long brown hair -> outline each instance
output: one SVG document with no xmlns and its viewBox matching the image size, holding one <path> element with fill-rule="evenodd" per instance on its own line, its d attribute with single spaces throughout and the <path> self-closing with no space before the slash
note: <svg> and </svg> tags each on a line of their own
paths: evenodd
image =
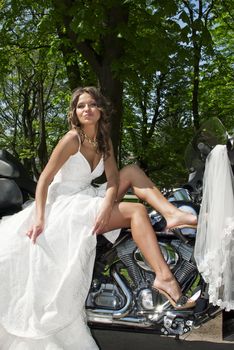
<svg viewBox="0 0 234 350">
<path fill-rule="evenodd" d="M 76 110 L 77 105 L 79 98 L 82 94 L 87 93 L 94 99 L 101 114 L 101 116 L 98 122 L 97 139 L 98 144 L 97 151 L 98 152 L 103 154 L 104 158 L 107 158 L 109 155 L 110 147 L 109 143 L 110 131 L 110 125 L 111 105 L 109 101 L 102 94 L 96 87 L 91 86 L 89 87 L 80 87 L 74 90 L 71 97 L 70 105 L 68 115 L 68 121 L 71 129 L 77 129 L 78 133 L 80 127 L 81 129 L 81 125 L 77 117 Z M 81 142 L 84 141 L 81 133 Z"/>
</svg>

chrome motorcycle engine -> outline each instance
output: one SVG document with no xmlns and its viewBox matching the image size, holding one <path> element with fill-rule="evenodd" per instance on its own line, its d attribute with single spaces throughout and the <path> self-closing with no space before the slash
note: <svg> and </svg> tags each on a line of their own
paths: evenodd
<svg viewBox="0 0 234 350">
<path fill-rule="evenodd" d="M 176 266 L 177 262 L 178 264 L 179 256 L 175 249 L 170 245 L 166 243 L 159 242 L 160 247 L 162 254 L 170 269 L 172 269 Z M 134 259 L 139 266 L 146 271 L 154 272 L 153 271 L 152 269 L 144 257 L 139 248 L 136 248 L 134 252 Z"/>
<path fill-rule="evenodd" d="M 107 283 L 99 283 L 98 280 L 93 280 L 92 284 L 91 291 L 89 294 L 86 304 L 89 308 L 89 306 L 93 306 L 103 308 L 107 308 L 111 310 L 117 310 L 123 307 L 125 301 L 124 297 L 117 286 L 115 284 Z"/>
<path fill-rule="evenodd" d="M 108 266 L 108 274 L 105 269 L 99 273 L 95 272 L 90 291 L 86 303 L 86 309 L 89 323 L 112 324 L 131 327 L 154 328 L 158 327 L 160 332 L 164 334 L 181 334 L 185 333 L 191 329 L 193 321 L 193 311 L 187 310 L 184 312 L 173 309 L 168 300 L 159 293 L 155 292 L 151 288 L 155 278 L 154 273 L 141 252 L 130 235 L 125 237 L 112 248 L 107 254 L 109 260 L 106 262 L 104 257 L 103 265 Z M 195 280 L 199 279 L 195 262 L 193 259 L 193 246 L 173 237 L 173 239 L 159 239 L 159 245 L 165 260 L 180 284 L 184 292 L 188 291 L 193 285 Z"/>
</svg>

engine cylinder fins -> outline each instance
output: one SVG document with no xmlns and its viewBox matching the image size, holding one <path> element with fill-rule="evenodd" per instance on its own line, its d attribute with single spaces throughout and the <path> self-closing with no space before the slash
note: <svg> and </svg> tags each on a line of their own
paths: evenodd
<svg viewBox="0 0 234 350">
<path fill-rule="evenodd" d="M 189 261 L 193 260 L 193 257 L 194 247 L 186 243 L 184 243 L 179 240 L 172 240 L 171 243 L 171 245 L 179 251 L 181 258 L 187 261 Z"/>
<path fill-rule="evenodd" d="M 120 258 L 125 255 L 127 255 L 132 254 L 136 246 L 135 242 L 131 239 L 128 239 L 124 241 L 116 247 L 117 253 L 119 257 Z"/>
<path fill-rule="evenodd" d="M 129 284 L 134 286 L 134 288 L 142 288 L 146 286 L 147 286 L 146 281 L 144 281 L 144 278 L 142 272 L 137 265 L 133 262 L 132 258 L 132 254 L 130 257 L 130 255 L 128 256 L 123 256 L 121 260 L 124 265 L 126 268 L 126 272 L 130 279 Z"/>
<path fill-rule="evenodd" d="M 148 283 L 143 274 L 143 272 L 141 268 L 140 270 L 138 265 L 133 258 L 134 252 L 137 248 L 135 242 L 131 240 L 126 240 L 116 248 L 117 250 L 118 256 L 121 261 L 126 267 L 127 273 L 129 276 L 135 288 L 139 289 L 144 288 L 148 286 Z"/>
<path fill-rule="evenodd" d="M 177 267 L 174 273 L 174 275 L 179 283 L 182 285 L 185 283 L 188 285 L 189 284 L 194 280 L 198 273 L 195 265 L 187 261 L 183 260 L 182 260 L 180 264 Z"/>
</svg>

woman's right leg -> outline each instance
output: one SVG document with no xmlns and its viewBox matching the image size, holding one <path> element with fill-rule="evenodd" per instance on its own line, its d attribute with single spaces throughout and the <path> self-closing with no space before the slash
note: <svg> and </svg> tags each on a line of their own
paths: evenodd
<svg viewBox="0 0 234 350">
<path fill-rule="evenodd" d="M 177 301 L 181 295 L 181 290 L 175 278 L 171 272 L 163 257 L 154 231 L 151 224 L 145 207 L 139 203 L 133 203 L 121 202 L 114 205 L 108 226 L 106 227 L 105 232 L 118 228 L 131 227 L 132 236 L 135 242 L 148 262 L 150 264 L 156 275 L 153 287 L 161 289 L 170 295 L 173 300 Z"/>
</svg>

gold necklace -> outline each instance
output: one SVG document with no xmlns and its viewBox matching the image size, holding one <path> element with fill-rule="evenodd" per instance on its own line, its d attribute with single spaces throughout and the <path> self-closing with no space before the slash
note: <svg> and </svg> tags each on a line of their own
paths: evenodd
<svg viewBox="0 0 234 350">
<path fill-rule="evenodd" d="M 85 133 L 83 129 L 80 129 L 82 135 L 85 140 L 95 148 L 99 147 L 98 146 L 98 141 L 97 143 L 96 139 L 92 139 Z"/>
</svg>

